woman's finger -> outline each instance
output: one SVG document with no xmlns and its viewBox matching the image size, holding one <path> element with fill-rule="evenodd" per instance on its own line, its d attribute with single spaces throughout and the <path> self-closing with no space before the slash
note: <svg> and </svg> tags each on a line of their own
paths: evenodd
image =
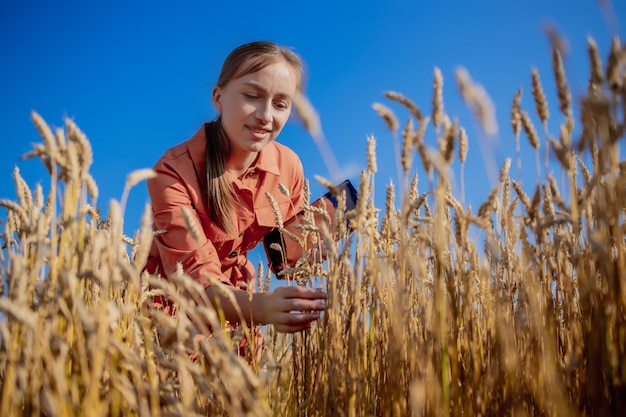
<svg viewBox="0 0 626 417">
<path fill-rule="evenodd" d="M 327 298 L 327 294 L 320 289 L 311 288 L 309 287 L 291 286 L 289 287 L 280 287 L 275 290 L 275 292 L 286 298 L 294 298 L 317 299 L 323 299 Z"/>
<path fill-rule="evenodd" d="M 274 327 L 277 332 L 284 333 L 294 333 L 302 331 L 307 330 L 311 327 L 310 323 L 306 323 L 308 324 L 295 326 L 293 325 L 275 325 Z"/>
<path fill-rule="evenodd" d="M 317 299 L 313 300 L 309 299 L 290 299 L 285 308 L 284 311 L 322 311 L 326 309 L 325 303 L 321 300 Z"/>
<path fill-rule="evenodd" d="M 279 322 L 284 325 L 301 325 L 306 324 L 319 319 L 321 314 L 317 312 L 305 313 L 292 312 L 288 313 L 281 313 Z"/>
</svg>

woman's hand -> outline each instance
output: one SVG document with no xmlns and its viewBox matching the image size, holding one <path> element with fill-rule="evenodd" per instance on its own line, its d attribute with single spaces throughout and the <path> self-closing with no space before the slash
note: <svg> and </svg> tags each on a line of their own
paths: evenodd
<svg viewBox="0 0 626 417">
<path fill-rule="evenodd" d="M 291 286 L 277 287 L 273 292 L 264 295 L 261 306 L 262 316 L 265 323 L 274 325 L 277 332 L 290 333 L 301 331 L 309 328 L 311 323 L 320 318 L 320 311 L 325 310 L 325 300 L 328 296 L 323 291 L 309 287 Z"/>
</svg>

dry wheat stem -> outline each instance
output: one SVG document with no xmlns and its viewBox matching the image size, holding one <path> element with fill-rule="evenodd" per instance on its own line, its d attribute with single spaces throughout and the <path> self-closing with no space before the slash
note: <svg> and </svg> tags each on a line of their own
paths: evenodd
<svg viewBox="0 0 626 417">
<path fill-rule="evenodd" d="M 405 179 L 408 175 L 412 165 L 413 140 L 414 134 L 413 127 L 413 123 L 412 119 L 408 119 L 405 127 L 402 132 L 402 143 L 400 160 L 403 170 Z"/>
<path fill-rule="evenodd" d="M 548 106 L 543 88 L 540 81 L 539 74 L 536 68 L 533 68 L 531 77 L 532 81 L 532 93 L 535 103 L 537 114 L 545 128 L 547 129 L 547 122 L 549 117 L 549 113 Z"/>
<path fill-rule="evenodd" d="M 399 92 L 390 91 L 385 92 L 385 97 L 391 100 L 395 101 L 404 106 L 405 106 L 417 121 L 421 121 L 424 117 L 422 113 L 415 103 L 410 99 Z"/>
<path fill-rule="evenodd" d="M 465 68 L 461 67 L 456 69 L 455 73 L 458 88 L 465 102 L 470 108 L 486 134 L 491 136 L 497 134 L 498 128 L 495 116 L 495 108 L 490 98 L 484 88 L 480 85 L 474 82 Z"/>
<path fill-rule="evenodd" d="M 376 139 L 371 135 L 367 137 L 367 149 L 366 153 L 367 157 L 367 169 L 369 173 L 373 174 L 377 172 L 377 163 L 375 150 L 376 148 Z"/>
<path fill-rule="evenodd" d="M 588 89 L 589 87 L 589 92 L 600 89 L 603 81 L 603 70 L 602 63 L 596 42 L 590 35 L 587 39 L 588 47 L 588 54 L 590 65 L 590 75 Z"/>
<path fill-rule="evenodd" d="M 399 126 L 398 120 L 392 110 L 386 106 L 380 103 L 373 103 L 372 107 L 384 121 L 390 131 L 393 132 L 397 131 Z"/>
<path fill-rule="evenodd" d="M 557 94 L 559 101 L 559 106 L 560 110 L 566 117 L 570 117 L 571 113 L 571 96 L 568 85 L 563 66 L 562 57 L 558 49 L 554 48 L 552 52 L 552 60 L 553 70 L 557 87 Z"/>
<path fill-rule="evenodd" d="M 460 171 L 461 199 L 461 201 L 465 202 L 465 178 L 464 174 L 465 162 L 467 157 L 468 149 L 468 139 L 466 131 L 463 127 L 459 127 L 459 149 Z"/>
<path fill-rule="evenodd" d="M 434 126 L 438 130 L 441 125 L 443 121 L 444 110 L 443 107 L 443 77 L 440 69 L 436 67 L 434 69 L 433 91 L 432 100 L 432 111 L 431 116 Z"/>
</svg>

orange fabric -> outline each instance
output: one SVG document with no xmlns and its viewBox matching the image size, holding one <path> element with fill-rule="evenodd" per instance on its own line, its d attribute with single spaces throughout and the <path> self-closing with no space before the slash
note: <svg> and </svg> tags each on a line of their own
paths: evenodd
<svg viewBox="0 0 626 417">
<path fill-rule="evenodd" d="M 271 142 L 260 152 L 256 161 L 240 178 L 233 181 L 234 187 L 242 203 L 233 215 L 236 219 L 233 234 L 227 234 L 216 227 L 209 219 L 206 193 L 203 189 L 205 168 L 206 139 L 204 125 L 190 139 L 167 150 L 154 166 L 157 176 L 147 181 L 153 212 L 154 229 L 166 231 L 154 238 L 146 268 L 151 273 L 158 273 L 166 277 L 175 272 L 177 263 L 181 263 L 184 272 L 206 287 L 210 284 L 205 274 L 212 276 L 229 285 L 244 288 L 255 285 L 255 267 L 246 259 L 246 253 L 260 242 L 265 234 L 276 226 L 271 205 L 265 193 L 271 193 L 278 203 L 283 219 L 289 219 L 302 209 L 304 176 L 302 164 L 296 153 L 282 144 Z M 182 212 L 185 206 L 188 210 L 200 233 L 198 242 L 189 232 Z M 288 189 L 291 197 L 286 196 L 279 190 L 279 182 Z"/>
</svg>

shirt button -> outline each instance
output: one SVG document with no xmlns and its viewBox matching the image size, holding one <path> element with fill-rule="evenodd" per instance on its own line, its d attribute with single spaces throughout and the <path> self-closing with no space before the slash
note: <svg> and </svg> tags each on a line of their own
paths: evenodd
<svg viewBox="0 0 626 417">
<path fill-rule="evenodd" d="M 227 256 L 230 258 L 234 258 L 238 255 L 237 251 L 233 251 Z"/>
<path fill-rule="evenodd" d="M 248 178 L 250 178 L 255 174 L 255 170 L 251 170 L 247 175 Z"/>
<path fill-rule="evenodd" d="M 244 236 L 244 232 L 241 232 L 239 235 L 239 237 L 243 237 Z"/>
</svg>

